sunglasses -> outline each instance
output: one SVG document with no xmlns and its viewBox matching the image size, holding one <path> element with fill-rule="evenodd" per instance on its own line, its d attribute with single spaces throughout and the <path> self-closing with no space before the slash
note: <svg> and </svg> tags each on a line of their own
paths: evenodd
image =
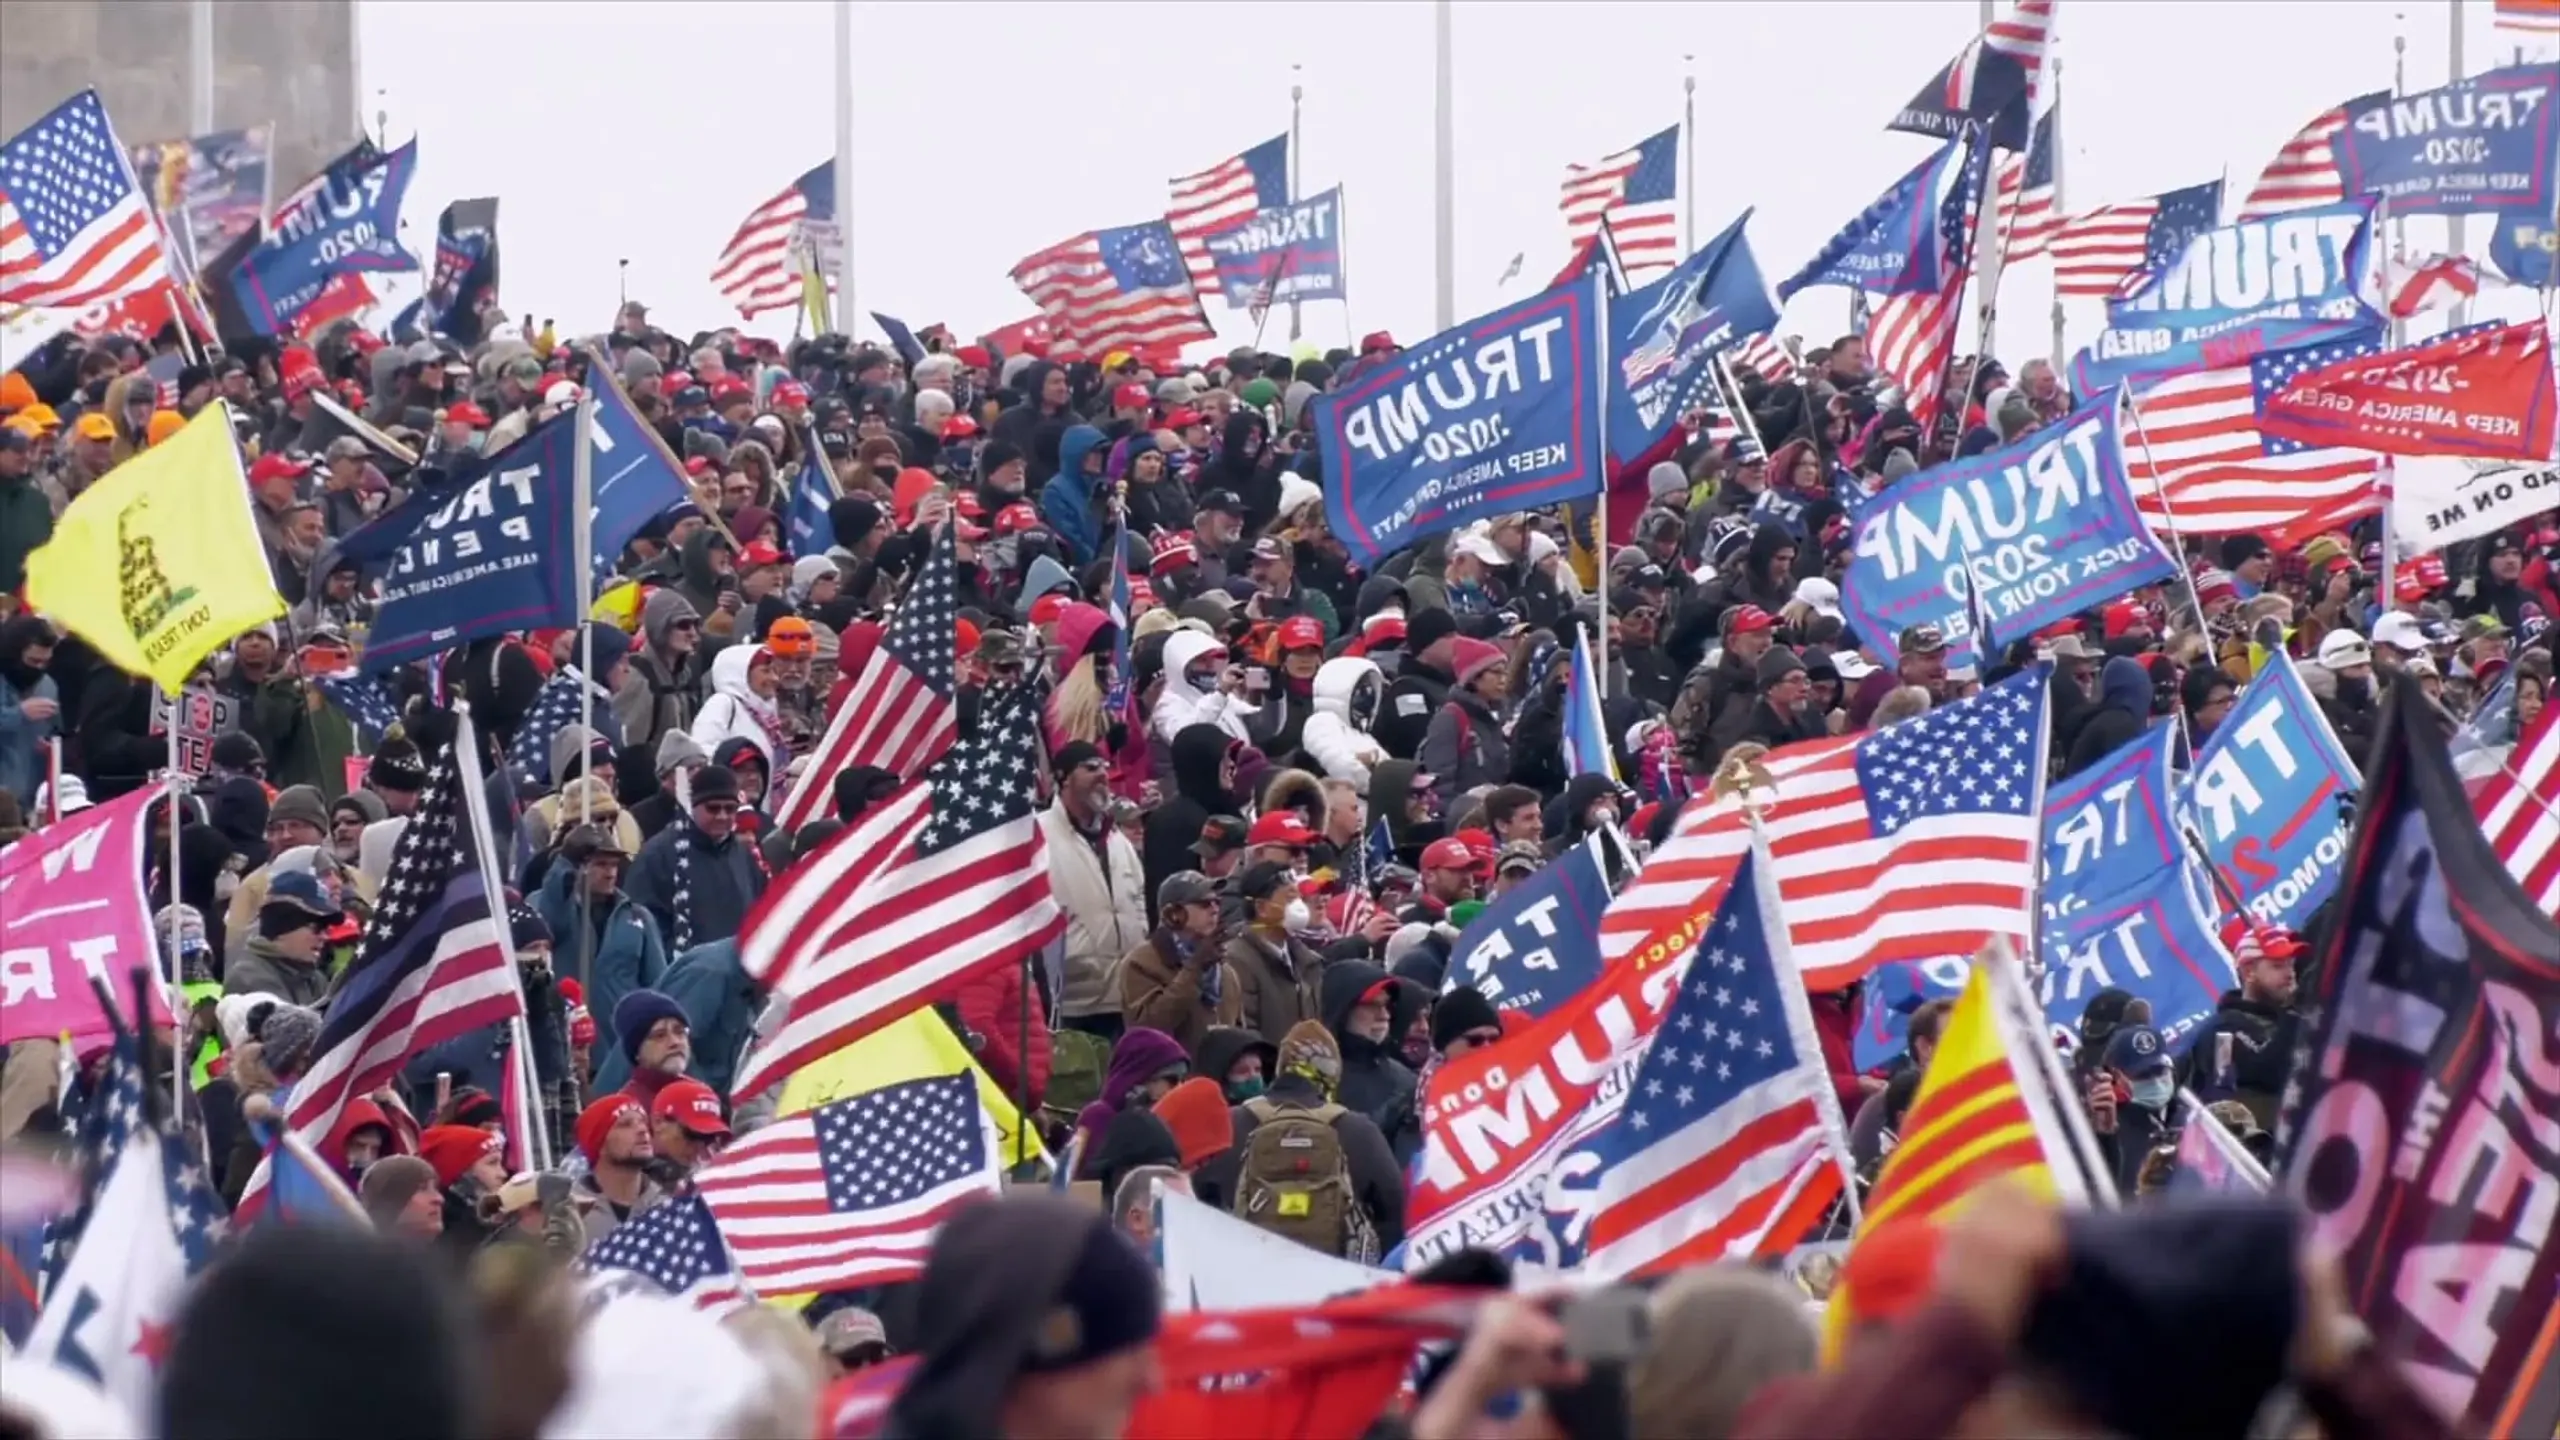
<svg viewBox="0 0 2560 1440">
<path fill-rule="evenodd" d="M 691 619 L 673 621 L 669 626 L 670 630 L 694 631 L 699 629 L 699 621 Z"/>
<path fill-rule="evenodd" d="M 705 801 L 698 808 L 708 813 L 716 815 L 734 815 L 741 809 L 740 805 L 730 801 Z"/>
</svg>

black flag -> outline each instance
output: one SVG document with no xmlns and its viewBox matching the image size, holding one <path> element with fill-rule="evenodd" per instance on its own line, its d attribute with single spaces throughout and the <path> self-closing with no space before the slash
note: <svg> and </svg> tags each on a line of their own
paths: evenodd
<svg viewBox="0 0 2560 1440">
<path fill-rule="evenodd" d="M 2442 728 L 2416 686 L 2393 685 L 2369 762 L 2337 918 L 2318 948 L 2318 968 L 2305 997 L 2305 1034 L 2279 1120 L 2278 1172 L 2343 1258 L 2352 1303 L 2384 1349 L 2465 1433 L 2552 1435 L 2560 1410 L 2560 1243 L 2552 1233 L 2560 1174 L 2560 922 L 2540 913 L 2489 848 L 2451 763 Z"/>
</svg>

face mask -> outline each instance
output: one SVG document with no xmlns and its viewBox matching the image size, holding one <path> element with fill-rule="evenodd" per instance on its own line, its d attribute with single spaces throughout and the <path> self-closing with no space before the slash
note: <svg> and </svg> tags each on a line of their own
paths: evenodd
<svg viewBox="0 0 2560 1440">
<path fill-rule="evenodd" d="M 1402 1043 L 1401 1052 L 1407 1064 L 1418 1071 L 1432 1058 L 1433 1052 L 1429 1040 L 1409 1037 Z"/>
<path fill-rule="evenodd" d="M 1312 926 L 1312 911 L 1303 899 L 1293 898 L 1288 903 L 1283 915 L 1282 928 L 1291 933 L 1303 932 Z"/>
<path fill-rule="evenodd" d="M 1230 1081 L 1226 1087 L 1226 1092 L 1231 1102 L 1240 1103 L 1261 1096 L 1265 1090 L 1265 1079 L 1257 1074 L 1243 1079 Z"/>
<path fill-rule="evenodd" d="M 2135 1104 L 2147 1109 L 2164 1110 L 2175 1096 L 2175 1076 L 2164 1074 L 2134 1080 L 2131 1084 L 2132 1099 Z"/>
</svg>

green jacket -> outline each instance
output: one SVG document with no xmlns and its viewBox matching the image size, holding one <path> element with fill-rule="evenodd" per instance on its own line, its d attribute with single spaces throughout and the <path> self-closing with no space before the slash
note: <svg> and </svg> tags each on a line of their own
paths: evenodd
<svg viewBox="0 0 2560 1440">
<path fill-rule="evenodd" d="M 16 592 L 24 582 L 26 556 L 50 540 L 55 522 L 51 503 L 31 475 L 17 479 L 0 479 L 0 592 Z"/>
</svg>

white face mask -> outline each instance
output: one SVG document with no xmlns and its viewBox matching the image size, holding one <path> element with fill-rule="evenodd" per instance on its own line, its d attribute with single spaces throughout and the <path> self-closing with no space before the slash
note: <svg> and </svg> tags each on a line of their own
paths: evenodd
<svg viewBox="0 0 2560 1440">
<path fill-rule="evenodd" d="M 1304 898 L 1293 898 L 1287 904 L 1283 917 L 1283 929 L 1291 933 L 1299 933 L 1312 927 L 1313 913 Z"/>
<path fill-rule="evenodd" d="M 2134 1103 L 2147 1109 L 2164 1110 L 2175 1096 L 2175 1080 L 2172 1074 L 2165 1073 L 2133 1080 L 2130 1086 Z"/>
</svg>

